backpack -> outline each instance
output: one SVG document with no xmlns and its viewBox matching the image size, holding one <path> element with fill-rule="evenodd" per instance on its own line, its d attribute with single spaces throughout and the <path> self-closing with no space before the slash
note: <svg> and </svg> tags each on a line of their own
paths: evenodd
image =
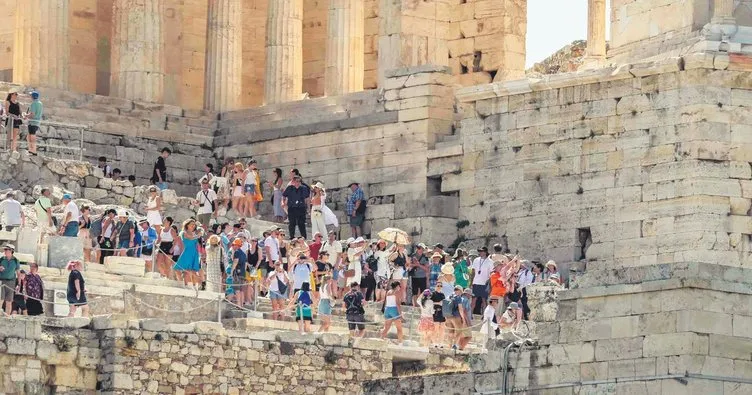
<svg viewBox="0 0 752 395">
<path fill-rule="evenodd" d="M 366 210 L 367 206 L 367 200 L 362 198 L 361 203 L 357 208 L 356 210 L 356 214 L 364 214 Z"/>
<path fill-rule="evenodd" d="M 102 227 L 104 220 L 104 216 L 103 216 L 93 221 L 92 220 L 91 226 L 89 230 L 90 237 L 93 239 L 98 239 L 99 237 L 102 233 Z"/>
</svg>

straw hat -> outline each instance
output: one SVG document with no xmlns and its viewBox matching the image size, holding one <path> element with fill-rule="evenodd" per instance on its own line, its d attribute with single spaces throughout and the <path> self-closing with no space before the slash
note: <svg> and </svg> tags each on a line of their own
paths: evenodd
<svg viewBox="0 0 752 395">
<path fill-rule="evenodd" d="M 453 275 L 454 273 L 454 267 L 452 263 L 445 263 L 441 268 L 441 273 L 445 274 L 449 274 Z"/>
<path fill-rule="evenodd" d="M 208 243 L 211 245 L 215 246 L 219 244 L 220 242 L 220 237 L 215 234 L 215 235 L 210 236 L 208 239 Z"/>
<path fill-rule="evenodd" d="M 554 260 L 549 260 L 546 264 L 546 266 L 552 266 L 556 269 L 558 269 L 557 265 Z"/>
<path fill-rule="evenodd" d="M 431 259 L 438 258 L 440 259 L 443 258 L 443 255 L 439 253 L 434 253 L 431 257 Z"/>
</svg>

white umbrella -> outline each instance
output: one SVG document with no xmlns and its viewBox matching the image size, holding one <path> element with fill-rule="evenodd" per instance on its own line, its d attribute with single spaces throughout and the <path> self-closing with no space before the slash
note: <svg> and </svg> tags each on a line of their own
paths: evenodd
<svg viewBox="0 0 752 395">
<path fill-rule="evenodd" d="M 384 240 L 390 242 L 402 245 L 406 245 L 411 243 L 409 235 L 404 231 L 397 228 L 387 228 L 377 233 L 379 238 Z"/>
</svg>

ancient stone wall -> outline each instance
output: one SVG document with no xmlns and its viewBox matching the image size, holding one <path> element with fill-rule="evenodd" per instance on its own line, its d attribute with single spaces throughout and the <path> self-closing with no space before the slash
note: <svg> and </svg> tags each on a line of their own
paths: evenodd
<svg viewBox="0 0 752 395">
<path fill-rule="evenodd" d="M 502 242 L 527 257 L 563 261 L 591 260 L 604 267 L 617 268 L 676 262 L 704 262 L 732 266 L 751 265 L 750 180 L 752 172 L 749 144 L 748 97 L 751 93 L 745 62 L 742 58 L 701 54 L 657 63 L 647 63 L 561 76 L 460 89 L 458 93 L 464 112 L 456 145 L 430 161 L 428 175 L 441 175 L 441 193 L 460 192 L 460 218 L 470 222 L 460 233 L 477 243 Z"/>
<path fill-rule="evenodd" d="M 392 377 L 400 371 L 393 359 L 400 351 L 381 342 L 368 339 L 351 340 L 334 334 L 308 335 L 269 332 L 247 333 L 225 331 L 219 323 L 197 322 L 190 324 L 166 324 L 159 320 L 129 320 L 124 315 L 94 317 L 90 324 L 88 319 L 21 319 L 0 321 L 2 342 L 0 364 L 5 367 L 0 375 L 0 390 L 7 393 L 41 394 L 51 391 L 62 394 L 102 391 L 116 394 L 145 393 L 259 393 L 274 394 L 307 393 L 313 394 L 362 393 L 361 385 L 364 381 Z M 433 351 L 415 366 L 424 373 L 462 371 L 468 370 L 464 355 L 453 356 L 448 352 Z"/>
</svg>

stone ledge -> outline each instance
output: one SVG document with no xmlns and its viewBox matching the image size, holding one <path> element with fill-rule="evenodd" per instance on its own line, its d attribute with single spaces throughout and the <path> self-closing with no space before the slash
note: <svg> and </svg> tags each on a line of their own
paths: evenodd
<svg viewBox="0 0 752 395">
<path fill-rule="evenodd" d="M 385 72 L 385 78 L 392 78 L 404 76 L 421 73 L 439 72 L 442 73 L 452 74 L 451 68 L 447 66 L 443 66 L 428 64 L 424 65 L 407 67 L 402 68 L 387 70 Z"/>
</svg>

